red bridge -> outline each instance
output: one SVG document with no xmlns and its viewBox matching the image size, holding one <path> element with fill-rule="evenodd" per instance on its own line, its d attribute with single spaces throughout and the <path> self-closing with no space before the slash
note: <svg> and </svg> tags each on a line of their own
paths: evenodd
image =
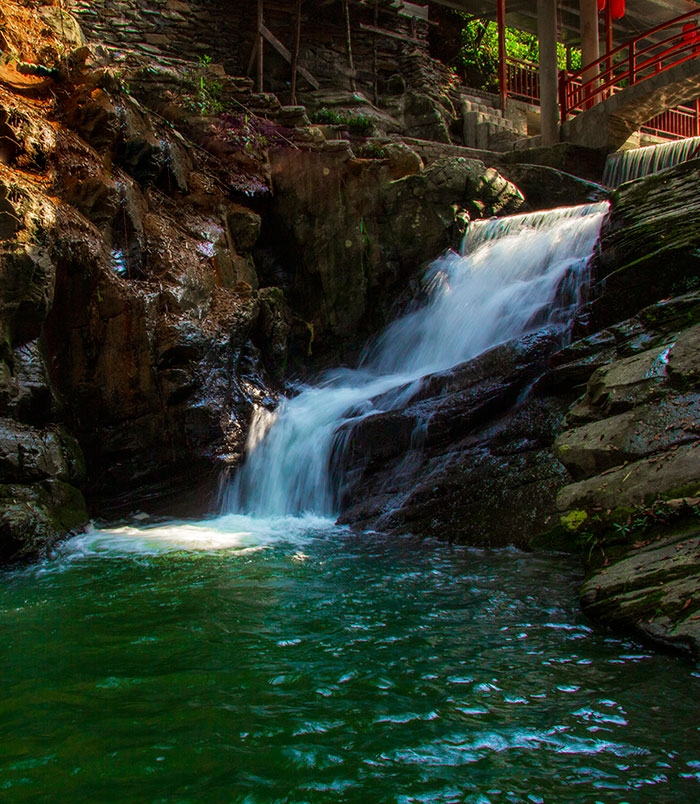
<svg viewBox="0 0 700 804">
<path fill-rule="evenodd" d="M 685 14 L 649 30 L 618 47 L 576 72 L 561 72 L 559 80 L 559 99 L 563 139 L 597 146 L 619 147 L 629 135 L 644 125 L 678 136 L 698 136 L 698 95 L 700 91 L 700 28 L 697 21 L 700 11 Z M 690 101 L 692 106 L 680 106 Z"/>
</svg>

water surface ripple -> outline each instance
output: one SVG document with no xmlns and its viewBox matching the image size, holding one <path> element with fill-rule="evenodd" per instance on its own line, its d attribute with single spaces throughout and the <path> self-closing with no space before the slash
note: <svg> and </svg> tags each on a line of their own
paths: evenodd
<svg viewBox="0 0 700 804">
<path fill-rule="evenodd" d="M 219 521 L 93 532 L 66 545 L 58 555 L 41 565 L 4 574 L 0 602 L 3 647 L 0 663 L 4 684 L 0 736 L 0 799 L 7 804 L 50 802 L 286 803 L 319 802 L 568 802 L 694 802 L 700 798 L 700 752 L 696 703 L 700 684 L 694 665 L 680 658 L 653 654 L 633 642 L 593 630 L 576 609 L 574 590 L 580 580 L 576 563 L 564 557 L 481 551 L 349 533 L 319 520 L 259 522 L 233 516 Z"/>
</svg>

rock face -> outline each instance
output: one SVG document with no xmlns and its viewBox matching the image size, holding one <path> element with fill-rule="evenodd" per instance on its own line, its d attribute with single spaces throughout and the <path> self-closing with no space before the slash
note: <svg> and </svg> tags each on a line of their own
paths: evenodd
<svg viewBox="0 0 700 804">
<path fill-rule="evenodd" d="M 31 39 L 25 40 L 21 34 L 45 23 L 36 21 L 26 9 L 18 8 L 1 11 L 5 47 L 21 41 L 20 63 L 4 63 L 0 70 L 0 345 L 0 561 L 9 561 L 34 555 L 67 531 L 82 526 L 88 517 L 80 487 L 86 475 L 80 446 L 63 425 L 38 343 L 54 301 L 58 261 L 54 248 L 60 203 L 52 196 L 48 166 L 56 141 L 54 129 L 42 116 L 48 105 L 41 98 L 46 79 L 18 72 L 16 67 L 37 57 Z M 58 42 L 48 25 L 42 53 L 51 70 L 58 61 Z"/>
<path fill-rule="evenodd" d="M 192 489 L 193 473 L 207 476 L 217 461 L 235 460 L 243 445 L 252 404 L 270 395 L 261 354 L 251 339 L 254 333 L 272 370 L 285 363 L 285 331 L 276 320 L 286 307 L 270 287 L 259 299 L 257 275 L 251 253 L 261 229 L 260 215 L 230 198 L 240 186 L 221 184 L 216 157 L 194 147 L 171 125 L 132 98 L 114 72 L 85 64 L 90 57 L 76 33 L 73 52 L 61 54 L 44 8 L 40 19 L 12 3 L 3 8 L 4 45 L 29 63 L 47 66 L 50 78 L 25 82 L 9 60 L 0 70 L 0 300 L 0 561 L 34 556 L 63 533 L 81 527 L 89 518 L 83 491 L 92 511 L 105 511 L 105 500 L 141 496 L 154 490 L 176 492 L 179 480 Z M 67 15 L 61 32 L 72 31 Z"/>
<path fill-rule="evenodd" d="M 340 521 L 359 527 L 370 527 L 392 533 L 413 532 L 480 546 L 499 547 L 512 544 L 527 548 L 555 511 L 556 493 L 567 474 L 549 449 L 565 406 L 555 399 L 534 398 L 516 407 L 517 399 L 542 371 L 546 357 L 560 347 L 560 333 L 546 332 L 498 347 L 465 364 L 442 374 L 426 377 L 406 408 L 369 417 L 348 434 L 344 510 Z"/>
<path fill-rule="evenodd" d="M 77 85 L 64 104 L 66 129 L 60 130 L 55 150 L 55 190 L 65 202 L 57 211 L 55 299 L 45 325 L 44 340 L 49 370 L 67 421 L 84 449 L 88 468 L 87 488 L 92 499 L 112 497 L 142 485 L 169 483 L 218 457 L 240 453 L 252 401 L 267 394 L 262 365 L 249 337 L 258 319 L 257 276 L 250 253 L 260 231 L 260 217 L 254 211 L 231 202 L 209 166 L 207 157 L 185 146 L 183 139 L 125 94 L 109 75 L 98 74 Z"/>
<path fill-rule="evenodd" d="M 567 468 L 573 480 L 560 490 L 557 499 L 562 537 L 577 541 L 587 552 L 594 572 L 582 591 L 582 608 L 593 617 L 624 626 L 658 642 L 699 652 L 697 618 L 700 611 L 697 536 L 700 531 L 700 385 L 698 381 L 700 324 L 676 328 L 699 318 L 700 294 L 694 293 L 643 310 L 639 316 L 597 336 L 598 346 L 606 344 L 599 358 L 606 362 L 594 371 L 587 384 L 584 396 L 569 410 L 566 421 L 570 425 L 554 442 L 554 453 Z"/>
<path fill-rule="evenodd" d="M 697 286 L 700 275 L 700 234 L 695 223 L 700 216 L 698 161 L 694 160 L 642 180 L 622 185 L 613 195 L 614 212 L 601 234 L 600 260 L 594 266 L 594 279 L 600 283 L 593 306 L 593 313 L 596 326 L 603 327 L 634 315 L 643 307 L 660 299 L 678 295 Z"/>
<path fill-rule="evenodd" d="M 683 650 L 697 656 L 700 643 L 700 615 L 698 611 L 698 578 L 700 574 L 700 525 L 687 523 L 683 526 L 668 524 L 663 529 L 663 533 L 638 545 L 624 557 L 597 571 L 582 588 L 581 597 L 582 608 L 589 616 L 600 621 L 613 624 L 666 647 Z M 687 503 L 687 514 L 692 515 L 693 506 L 697 511 L 698 497 Z"/>
<path fill-rule="evenodd" d="M 572 476 L 557 497 L 560 537 L 579 543 L 589 557 L 592 575 L 582 591 L 582 606 L 593 617 L 620 626 L 661 643 L 700 654 L 697 629 L 700 580 L 696 561 L 700 486 L 698 347 L 700 314 L 700 296 L 697 290 L 700 275 L 697 257 L 697 171 L 690 163 L 623 186 L 613 195 L 613 211 L 603 231 L 600 255 L 594 269 L 598 287 L 583 321 L 609 325 L 559 354 L 549 379 L 562 384 L 567 377 L 585 383 L 585 393 L 568 411 L 563 432 L 556 439 L 553 450 Z"/>
<path fill-rule="evenodd" d="M 273 154 L 272 177 L 274 192 L 273 215 L 279 222 L 280 239 L 275 248 L 276 263 L 292 278 L 288 288 L 290 301 L 308 325 L 308 332 L 314 334 L 315 344 L 309 343 L 309 336 L 297 347 L 300 358 L 311 348 L 320 354 L 320 362 L 351 356 L 370 335 L 386 323 L 391 306 L 422 266 L 450 247 L 458 245 L 465 218 L 497 215 L 517 211 L 524 203 L 518 188 L 480 161 L 459 156 L 444 156 L 424 168 L 421 158 L 407 146 L 377 144 L 371 148 L 375 158 L 358 158 L 346 141 L 329 141 L 320 152 L 283 150 Z"/>
</svg>

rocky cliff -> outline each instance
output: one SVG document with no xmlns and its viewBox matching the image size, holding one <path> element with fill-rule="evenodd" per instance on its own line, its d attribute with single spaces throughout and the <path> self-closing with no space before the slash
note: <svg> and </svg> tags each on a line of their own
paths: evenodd
<svg viewBox="0 0 700 804">
<path fill-rule="evenodd" d="M 117 72 L 95 62 L 72 18 L 52 6 L 8 4 L 2 9 L 3 59 L 0 68 L 0 246 L 2 250 L 2 432 L 3 500 L 1 554 L 6 560 L 33 553 L 61 533 L 86 523 L 88 515 L 82 493 L 87 494 L 92 512 L 103 510 L 105 501 L 151 489 L 174 489 L 206 474 L 216 456 L 235 454 L 245 436 L 246 412 L 252 401 L 269 393 L 251 332 L 260 327 L 267 294 L 259 290 L 250 252 L 260 231 L 260 215 L 232 199 L 265 171 L 246 162 L 227 186 L 218 161 L 132 97 Z"/>
</svg>

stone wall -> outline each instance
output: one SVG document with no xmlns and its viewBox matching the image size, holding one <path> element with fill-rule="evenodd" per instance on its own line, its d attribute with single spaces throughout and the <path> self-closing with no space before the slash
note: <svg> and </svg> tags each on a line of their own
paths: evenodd
<svg viewBox="0 0 700 804">
<path fill-rule="evenodd" d="M 72 0 L 72 9 L 80 21 L 88 40 L 117 48 L 131 48 L 153 58 L 195 60 L 206 57 L 223 64 L 230 75 L 241 75 L 247 72 L 253 49 L 256 23 L 256 3 L 229 2 L 220 0 Z M 372 92 L 375 82 L 402 71 L 403 57 L 416 51 L 428 54 L 427 24 L 419 20 L 414 23 L 384 7 L 375 12 L 373 7 L 351 3 L 352 47 L 356 84 L 364 92 Z M 352 88 L 346 41 L 345 23 L 341 3 L 324 4 L 318 0 L 303 4 L 300 61 L 322 84 Z M 294 3 L 289 0 L 266 0 L 264 23 L 289 50 L 293 49 L 295 25 Z M 265 90 L 282 93 L 290 78 L 289 64 L 266 42 L 265 47 Z M 370 25 L 416 40 L 410 41 L 377 34 L 362 27 Z M 298 89 L 302 91 L 309 86 L 301 78 Z"/>
</svg>

